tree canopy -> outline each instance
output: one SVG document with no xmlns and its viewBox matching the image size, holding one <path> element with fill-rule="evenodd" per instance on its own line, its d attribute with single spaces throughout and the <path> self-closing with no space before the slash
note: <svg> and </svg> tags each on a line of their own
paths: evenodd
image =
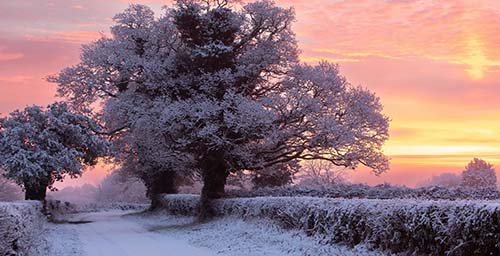
<svg viewBox="0 0 500 256">
<path fill-rule="evenodd" d="M 116 133 L 113 140 L 123 159 L 135 156 L 136 162 L 155 163 L 169 170 L 201 173 L 205 186 L 203 194 L 209 198 L 220 196 L 229 173 L 262 170 L 280 164 L 293 164 L 299 161 L 322 159 L 338 166 L 354 168 L 361 164 L 371 168 L 377 175 L 388 169 L 388 158 L 382 153 L 382 146 L 388 137 L 388 119 L 382 112 L 383 108 L 378 97 L 364 88 L 351 85 L 340 73 L 337 65 L 325 62 L 315 65 L 300 63 L 298 46 L 291 26 L 295 18 L 293 9 L 279 7 L 270 1 L 259 1 L 238 6 L 227 1 L 178 1 L 161 17 L 156 19 L 152 10 L 142 5 L 132 5 L 114 18 L 115 24 L 111 29 L 112 37 L 102 38 L 84 47 L 80 63 L 65 69 L 49 81 L 57 82 L 59 94 L 65 96 L 74 109 L 85 110 L 98 99 L 104 104 L 100 119 L 109 130 Z"/>
<path fill-rule="evenodd" d="M 44 199 L 46 189 L 56 181 L 63 180 L 65 176 L 76 177 L 82 175 L 82 169 L 86 166 L 91 166 L 96 164 L 98 157 L 106 155 L 107 149 L 107 142 L 91 131 L 97 127 L 93 120 L 84 115 L 70 112 L 66 104 L 62 103 L 54 103 L 45 109 L 38 106 L 30 106 L 21 111 L 14 111 L 7 117 L 0 119 L 0 168 L 5 170 L 4 176 L 14 181 L 25 189 L 27 199 Z"/>
<path fill-rule="evenodd" d="M 497 179 L 496 175 L 495 170 L 491 164 L 481 159 L 475 158 L 465 167 L 465 169 L 462 174 L 462 184 L 467 187 L 478 188 L 490 188 L 495 189 L 497 186 Z"/>
</svg>

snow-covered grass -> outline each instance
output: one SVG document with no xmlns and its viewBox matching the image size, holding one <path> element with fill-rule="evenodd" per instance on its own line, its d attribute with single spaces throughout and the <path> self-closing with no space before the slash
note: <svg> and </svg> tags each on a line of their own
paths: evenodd
<svg viewBox="0 0 500 256">
<path fill-rule="evenodd" d="M 224 256 L 259 256 L 263 255 L 272 256 L 321 256 L 334 255 L 338 256 L 359 255 L 387 255 L 381 252 L 372 251 L 361 245 L 351 248 L 339 245 L 322 244 L 298 230 L 287 230 L 280 227 L 270 220 L 262 219 L 253 219 L 243 220 L 233 216 L 218 218 L 208 223 L 197 223 L 194 217 L 174 215 L 164 211 L 151 212 L 126 217 L 142 223 L 150 231 L 173 237 L 186 241 L 195 246 L 208 248 L 217 255 Z"/>
<path fill-rule="evenodd" d="M 331 199 L 311 197 L 260 197 L 255 198 L 244 198 L 216 200 L 213 205 L 215 213 L 219 216 L 231 216 L 246 219 L 266 219 L 275 221 L 285 228 L 290 228 L 300 230 L 323 243 L 332 244 L 342 244 L 350 246 L 366 243 L 372 248 L 400 253 L 409 253 L 439 255 L 449 253 L 453 255 L 500 255 L 500 201 L 429 201 L 402 199 L 383 200 L 377 199 Z M 164 207 L 174 214 L 195 214 L 199 198 L 193 195 L 169 195 L 164 197 Z"/>
<path fill-rule="evenodd" d="M 37 201 L 25 201 L 21 202 L 0 202 L 0 249 L 1 255 L 29 255 L 29 252 L 33 250 L 38 239 L 42 233 L 44 224 L 46 220 L 42 213 L 42 204 Z"/>
<path fill-rule="evenodd" d="M 75 230 L 71 228 L 71 224 L 61 224 L 47 223 L 44 227 L 44 234 L 38 242 L 36 256 L 63 256 L 67 255 L 76 256 L 84 255 L 81 243 L 78 234 Z"/>
</svg>

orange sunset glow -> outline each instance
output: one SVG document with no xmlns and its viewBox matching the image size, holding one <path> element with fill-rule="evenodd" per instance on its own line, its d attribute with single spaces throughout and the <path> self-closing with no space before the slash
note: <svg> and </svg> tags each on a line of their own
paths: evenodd
<svg viewBox="0 0 500 256">
<path fill-rule="evenodd" d="M 341 71 L 351 83 L 369 88 L 379 96 L 385 107 L 384 112 L 391 118 L 389 139 L 384 150 L 391 158 L 391 170 L 378 177 L 363 169 L 355 171 L 349 176 L 352 181 L 374 184 L 386 182 L 414 186 L 434 175 L 446 172 L 459 173 L 473 157 L 479 157 L 493 164 L 500 176 L 500 0 L 421 0 L 296 0 L 290 1 L 278 0 L 278 5 L 295 7 L 297 21 L 294 26 L 302 53 L 301 60 L 312 63 L 324 60 L 339 63 Z M 78 62 L 81 45 L 92 41 L 107 33 L 114 14 L 123 10 L 131 3 L 142 3 L 153 7 L 157 15 L 162 14 L 161 7 L 171 1 L 150 0 L 136 1 L 114 0 L 105 1 L 89 0 L 20 0 L 0 2 L 0 114 L 5 115 L 18 108 L 33 104 L 48 104 L 55 100 L 56 86 L 45 81 L 45 77 Z M 95 183 L 105 175 L 108 168 L 102 165 L 93 170 L 89 170 L 80 181 L 68 180 L 65 184 L 88 182 Z"/>
</svg>

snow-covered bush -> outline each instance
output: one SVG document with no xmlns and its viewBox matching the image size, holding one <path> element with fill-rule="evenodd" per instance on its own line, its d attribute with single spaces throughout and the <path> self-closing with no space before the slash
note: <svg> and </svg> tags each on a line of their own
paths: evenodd
<svg viewBox="0 0 500 256">
<path fill-rule="evenodd" d="M 482 159 L 474 158 L 466 167 L 462 174 L 462 185 L 467 187 L 478 188 L 488 188 L 495 189 L 497 186 L 497 179 L 496 175 L 495 170 L 492 165 Z"/>
<path fill-rule="evenodd" d="M 42 202 L 26 201 L 24 202 L 12 202 L 6 203 L 0 202 L 0 255 L 26 255 L 33 245 L 34 242 L 41 233 L 46 220 L 42 213 Z"/>
<path fill-rule="evenodd" d="M 387 184 L 382 184 L 374 186 L 369 186 L 365 184 L 341 184 L 326 187 L 308 186 L 302 186 L 298 185 L 273 188 L 263 188 L 251 190 L 234 190 L 226 192 L 226 197 L 255 197 L 272 196 L 276 197 L 287 196 L 307 196 L 316 197 L 339 198 L 358 198 L 381 199 L 428 199 L 432 200 L 443 199 L 450 200 L 471 199 L 487 200 L 500 199 L 500 191 L 488 188 L 482 189 L 478 189 L 463 187 L 455 187 L 451 188 L 441 187 L 428 187 L 412 188 Z"/>
<path fill-rule="evenodd" d="M 231 215 L 246 218 L 265 218 L 275 220 L 284 227 L 302 229 L 309 235 L 314 236 L 324 243 L 338 243 L 353 246 L 364 242 L 374 248 L 400 253 L 419 255 L 494 255 L 500 255 L 500 201 L 417 201 L 413 200 L 345 199 L 329 199 L 306 197 L 262 197 L 253 198 L 220 199 L 215 202 L 214 207 L 216 215 L 221 216 Z M 163 206 L 174 214 L 195 214 L 200 197 L 189 195 L 169 195 L 164 197 Z"/>
<path fill-rule="evenodd" d="M 199 195 L 183 194 L 179 194 L 175 195 L 163 195 L 161 202 L 162 208 L 166 209 L 170 212 L 174 214 L 185 215 L 195 215 L 199 206 L 199 201 L 200 197 Z"/>
<path fill-rule="evenodd" d="M 115 202 L 95 202 L 91 203 L 75 205 L 75 212 L 94 212 L 114 210 L 129 211 L 129 210 L 138 211 L 144 210 L 148 209 L 149 205 L 150 204 L 140 203 L 135 203 Z"/>
<path fill-rule="evenodd" d="M 44 210 L 47 217 L 51 220 L 57 222 L 62 219 L 66 218 L 65 215 L 74 213 L 89 212 L 93 212 L 115 210 L 123 210 L 121 211 L 136 210 L 134 211 L 144 210 L 148 208 L 149 204 L 145 203 L 118 202 L 110 202 L 89 201 L 74 203 L 65 201 L 53 200 L 47 200 L 45 204 Z"/>
</svg>

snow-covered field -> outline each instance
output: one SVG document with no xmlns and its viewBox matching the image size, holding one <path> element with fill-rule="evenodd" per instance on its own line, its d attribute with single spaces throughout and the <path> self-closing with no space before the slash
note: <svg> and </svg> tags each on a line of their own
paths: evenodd
<svg viewBox="0 0 500 256">
<path fill-rule="evenodd" d="M 273 256 L 294 255 L 384 255 L 381 253 L 369 252 L 361 246 L 352 249 L 341 246 L 321 245 L 311 238 L 298 231 L 284 230 L 267 221 L 245 221 L 234 218 L 222 218 L 203 224 L 196 223 L 192 217 L 185 217 L 173 216 L 165 212 L 145 213 L 135 213 L 128 211 L 113 210 L 115 211 L 90 212 L 68 215 L 66 221 L 73 223 L 59 224 L 48 224 L 46 229 L 47 233 L 41 251 L 38 255 L 86 255 L 90 256 L 97 255 L 197 255 L 203 256 L 216 255 L 246 256 L 269 255 Z"/>
<path fill-rule="evenodd" d="M 354 255 L 410 255 L 498 255 L 500 231 L 500 201 L 461 200 L 369 199 L 353 199 L 306 197 L 267 197 L 222 199 L 214 201 L 213 206 L 217 217 L 205 223 L 197 222 L 195 216 L 200 196 L 192 195 L 165 195 L 162 200 L 163 209 L 155 212 L 144 211 L 145 205 L 131 204 L 92 204 L 82 208 L 58 202 L 47 202 L 43 208 L 41 203 L 30 201 L 0 204 L 0 255 L 74 256 L 111 255 L 196 255 L 246 256 L 269 255 L 273 256 Z M 50 212 L 49 223 L 42 212 Z"/>
</svg>

